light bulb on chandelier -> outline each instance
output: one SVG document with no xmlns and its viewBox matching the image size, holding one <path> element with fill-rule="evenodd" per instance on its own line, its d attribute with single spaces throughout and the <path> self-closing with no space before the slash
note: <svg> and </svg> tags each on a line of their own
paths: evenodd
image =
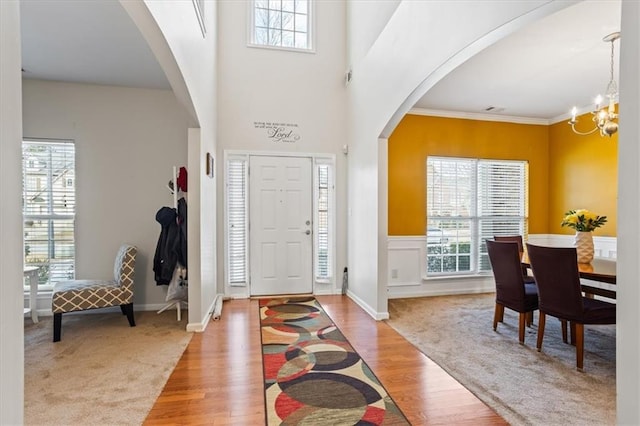
<svg viewBox="0 0 640 426">
<path fill-rule="evenodd" d="M 595 100 L 595 107 L 591 114 L 593 115 L 592 120 L 595 124 L 594 128 L 586 132 L 582 132 L 576 129 L 577 117 L 578 110 L 575 106 L 572 108 L 570 121 L 567 123 L 571 125 L 573 131 L 577 134 L 582 135 L 589 135 L 599 130 L 601 135 L 611 137 L 618 129 L 618 123 L 615 121 L 619 115 L 615 111 L 615 105 L 618 95 L 617 83 L 614 79 L 614 41 L 620 38 L 620 32 L 614 32 L 604 37 L 603 41 L 611 43 L 610 70 L 610 80 L 607 86 L 606 95 L 608 99 L 607 105 L 602 107 L 603 97 L 599 94 Z"/>
</svg>

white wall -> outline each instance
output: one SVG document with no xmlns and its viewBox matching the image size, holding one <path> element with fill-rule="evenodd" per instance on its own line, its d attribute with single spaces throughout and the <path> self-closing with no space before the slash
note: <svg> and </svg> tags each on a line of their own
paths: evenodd
<svg viewBox="0 0 640 426">
<path fill-rule="evenodd" d="M 20 22 L 19 1 L 0 1 L 0 174 L 1 178 L 0 183 L 0 251 L 0 425 L 18 425 L 23 423 L 24 387 L 24 344 L 22 302 L 22 228 L 21 199 L 22 194 L 21 155 L 22 122 L 21 111 L 21 85 Z"/>
<path fill-rule="evenodd" d="M 640 149 L 638 143 L 640 137 L 640 3 L 636 1 L 622 1 L 622 12 L 620 67 L 620 130 L 618 150 L 618 271 L 617 350 L 617 423 L 623 425 L 640 425 L 640 345 L 640 289 L 638 277 L 640 276 L 640 226 L 638 222 L 638 215 L 640 200 L 640 172 L 638 166 L 640 162 Z"/>
<path fill-rule="evenodd" d="M 411 106 L 448 72 L 478 51 L 524 25 L 570 5 L 574 1 L 493 1 L 421 2 L 403 0 L 363 59 L 353 64 L 353 79 L 349 87 L 348 100 L 350 153 L 349 160 L 349 214 L 358 220 L 350 221 L 348 244 L 349 248 L 350 287 L 359 303 L 364 304 L 373 312 L 385 313 L 387 300 L 380 288 L 384 286 L 386 264 L 383 260 L 386 249 L 384 240 L 375 234 L 386 227 L 378 223 L 385 218 L 387 206 L 377 192 L 378 172 L 388 166 L 377 153 L 378 138 L 388 136 Z M 638 401 L 640 377 L 638 364 L 640 328 L 637 306 L 640 301 L 640 293 L 636 285 L 640 261 L 638 242 L 640 235 L 637 219 L 640 179 L 637 169 L 639 158 L 638 104 L 640 96 L 638 89 L 639 14 L 638 2 L 623 2 L 622 22 L 623 42 L 621 46 L 621 77 L 621 106 L 628 109 L 628 130 L 624 133 L 621 119 L 619 175 L 620 195 L 619 221 L 625 232 L 619 232 L 618 267 L 622 279 L 629 280 L 630 286 L 619 285 L 620 295 L 628 294 L 618 311 L 619 348 L 618 421 L 624 424 L 640 424 Z M 348 27 L 355 25 L 360 16 L 349 15 Z"/>
<path fill-rule="evenodd" d="M 381 290 L 386 280 L 386 239 L 378 239 L 378 230 L 387 227 L 377 223 L 386 215 L 387 205 L 378 193 L 379 171 L 387 169 L 386 159 L 378 155 L 378 139 L 387 137 L 400 119 L 421 96 L 451 69 L 480 50 L 525 24 L 570 4 L 569 2 L 521 1 L 504 2 L 498 1 L 420 2 L 405 0 L 400 3 L 384 28 L 364 57 L 353 65 L 353 79 L 349 87 L 348 101 L 349 127 L 348 132 L 351 148 L 349 159 L 349 209 L 351 213 L 348 242 L 349 254 L 350 287 L 361 305 L 368 305 L 368 309 L 383 317 L 386 312 L 386 294 Z M 349 27 L 365 24 L 355 22 L 363 17 L 350 15 Z"/>
<path fill-rule="evenodd" d="M 206 152 L 216 155 L 216 127 L 217 101 L 216 82 L 217 52 L 217 12 L 218 2 L 204 1 L 203 19 L 206 31 L 203 35 L 192 1 L 154 1 L 134 2 L 122 0 L 120 2 L 130 15 L 147 41 L 169 81 L 175 94 L 190 114 L 190 126 L 194 129 L 189 131 L 188 154 L 189 188 L 188 231 L 189 293 L 189 323 L 186 330 L 201 331 L 206 327 L 218 288 L 216 281 L 216 231 L 215 227 L 216 205 L 216 179 L 210 179 L 204 174 Z"/>
<path fill-rule="evenodd" d="M 345 2 L 325 1 L 315 2 L 316 41 L 314 54 L 262 48 L 247 47 L 247 22 L 249 1 L 219 2 L 219 38 L 221 42 L 219 49 L 219 141 L 217 158 L 222 160 L 224 150 L 242 150 L 266 152 L 317 153 L 335 154 L 336 158 L 337 244 L 336 285 L 341 288 L 341 275 L 346 262 L 346 160 L 341 147 L 347 143 L 346 137 L 344 72 L 345 68 Z M 256 128 L 254 122 L 294 124 L 298 127 L 289 127 L 301 137 L 296 143 L 278 143 L 268 138 L 265 128 Z M 224 281 L 224 248 L 223 179 L 218 179 L 219 200 L 218 207 L 218 261 L 219 265 L 218 280 Z M 222 177 L 223 165 L 219 160 L 216 172 Z"/>
<path fill-rule="evenodd" d="M 379 35 L 401 2 L 401 0 L 360 0 L 347 2 L 347 13 L 349 24 L 347 28 L 348 52 L 348 64 L 358 63 L 364 57 Z"/>
<path fill-rule="evenodd" d="M 76 278 L 110 278 L 113 274 L 113 261 L 118 248 L 123 243 L 127 242 L 138 246 L 134 303 L 138 308 L 155 309 L 164 305 L 167 286 L 156 286 L 152 269 L 156 245 L 161 228 L 154 215 L 163 206 L 172 206 L 173 198 L 166 186 L 172 175 L 172 166 L 186 165 L 187 129 L 187 114 L 171 91 L 29 80 L 23 80 L 23 105 L 24 137 L 29 138 L 71 139 L 75 141 L 76 155 Z M 40 308 L 50 309 L 50 295 L 46 301 L 40 301 Z"/>
</svg>

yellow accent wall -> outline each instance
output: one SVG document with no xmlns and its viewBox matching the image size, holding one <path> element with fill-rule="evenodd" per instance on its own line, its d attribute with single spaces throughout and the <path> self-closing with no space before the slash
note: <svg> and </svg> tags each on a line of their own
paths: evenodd
<svg viewBox="0 0 640 426">
<path fill-rule="evenodd" d="M 406 115 L 389 138 L 388 149 L 388 191 L 389 235 L 399 236 L 424 235 L 426 227 L 426 156 L 448 156 L 493 159 L 525 160 L 529 162 L 529 233 L 548 233 L 548 197 L 549 155 L 548 126 L 506 123 L 412 115 Z"/>
<path fill-rule="evenodd" d="M 617 236 L 617 206 L 618 134 L 608 137 L 601 137 L 598 132 L 588 136 L 581 136 L 574 133 L 565 121 L 549 126 L 550 145 L 549 150 L 549 207 L 548 212 L 549 228 L 547 233 L 556 234 L 575 234 L 573 229 L 559 226 L 563 216 L 567 210 L 584 208 L 602 216 L 607 216 L 608 222 L 594 231 L 594 235 L 607 236 Z M 577 130 L 586 129 L 593 125 L 590 114 L 578 117 Z"/>
<path fill-rule="evenodd" d="M 525 160 L 529 162 L 529 233 L 554 234 L 574 234 L 574 230 L 559 225 L 567 210 L 583 208 L 608 217 L 608 223 L 595 231 L 593 235 L 616 236 L 617 202 L 617 153 L 618 135 L 603 138 L 597 133 L 587 136 L 576 135 L 564 121 L 550 126 L 506 123 L 412 115 L 406 115 L 390 137 L 388 147 L 388 190 L 389 236 L 424 235 L 426 226 L 426 159 L 428 155 L 494 159 Z M 590 113 L 579 118 L 579 123 L 590 124 Z"/>
</svg>

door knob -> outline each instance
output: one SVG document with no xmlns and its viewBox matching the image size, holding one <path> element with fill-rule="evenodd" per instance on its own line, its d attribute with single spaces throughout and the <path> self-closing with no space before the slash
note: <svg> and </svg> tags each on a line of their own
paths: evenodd
<svg viewBox="0 0 640 426">
<path fill-rule="evenodd" d="M 310 235 L 311 231 L 310 230 L 306 230 L 305 233 L 306 235 Z"/>
</svg>

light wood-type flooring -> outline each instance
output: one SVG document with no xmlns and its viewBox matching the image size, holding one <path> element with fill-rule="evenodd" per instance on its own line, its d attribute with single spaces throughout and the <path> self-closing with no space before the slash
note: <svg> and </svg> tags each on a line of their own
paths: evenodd
<svg viewBox="0 0 640 426">
<path fill-rule="evenodd" d="M 210 323 L 204 332 L 195 334 L 146 419 L 145 424 L 224 425 L 264 425 L 264 408 L 263 379 L 259 328 L 258 305 L 257 300 L 232 300 L 224 303 L 221 319 Z M 408 342 L 383 321 L 375 321 L 347 296 L 317 296 L 320 303 L 354 348 L 373 371 L 412 425 L 461 425 L 507 425 L 503 419 Z"/>
</svg>

